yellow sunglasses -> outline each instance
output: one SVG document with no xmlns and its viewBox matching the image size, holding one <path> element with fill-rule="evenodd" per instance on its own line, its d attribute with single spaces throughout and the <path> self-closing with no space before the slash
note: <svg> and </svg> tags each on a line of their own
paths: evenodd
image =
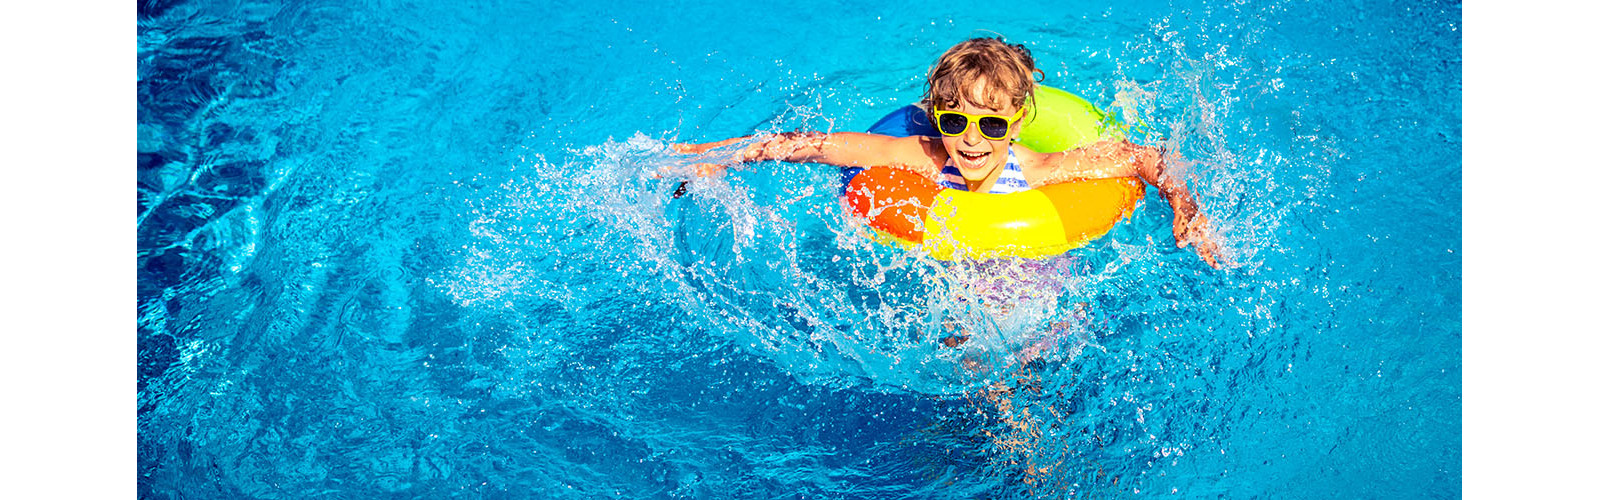
<svg viewBox="0 0 1600 500">
<path fill-rule="evenodd" d="M 935 122 L 940 133 L 946 136 L 958 136 L 963 134 L 972 123 L 976 122 L 981 135 L 989 140 L 1000 140 L 1006 138 L 1012 124 L 1023 115 L 1024 109 L 1019 109 L 1017 113 L 1008 118 L 1001 115 L 975 115 L 954 111 L 934 110 Z"/>
</svg>

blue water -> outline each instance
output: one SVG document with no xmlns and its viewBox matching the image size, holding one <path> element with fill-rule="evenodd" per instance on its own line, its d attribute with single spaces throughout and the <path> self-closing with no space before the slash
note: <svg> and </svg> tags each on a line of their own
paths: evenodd
<svg viewBox="0 0 1600 500">
<path fill-rule="evenodd" d="M 617 498 L 1452 497 L 1461 495 L 1461 11 L 1458 3 L 1312 2 L 1117 4 L 1098 2 L 925 3 L 884 8 L 822 1 L 816 5 L 312 1 L 306 2 L 141 2 L 138 29 L 138 470 L 140 498 Z M 874 244 L 840 212 L 829 167 L 765 163 L 692 184 L 682 200 L 667 196 L 682 178 L 651 175 L 683 162 L 666 145 L 785 130 L 857 131 L 918 96 L 926 68 L 949 44 L 991 31 L 1030 46 L 1049 84 L 1081 94 L 1129 124 L 1135 141 L 1173 146 L 1233 265 L 1218 272 L 1172 242 L 1170 211 L 1152 191 L 1131 220 L 1071 256 L 1032 263 L 944 263 Z M 1021 366 L 1006 355 L 1058 322 L 1069 324 L 1039 361 Z M 974 335 L 957 349 L 939 346 L 946 324 Z M 986 286 L 1007 304 L 1003 311 L 974 305 Z"/>
</svg>

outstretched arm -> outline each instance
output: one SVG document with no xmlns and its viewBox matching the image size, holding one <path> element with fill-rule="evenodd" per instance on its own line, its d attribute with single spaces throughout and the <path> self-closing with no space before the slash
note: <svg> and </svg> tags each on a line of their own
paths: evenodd
<svg viewBox="0 0 1600 500">
<path fill-rule="evenodd" d="M 1177 154 L 1153 147 L 1137 145 L 1127 141 L 1102 141 L 1091 145 L 1064 152 L 1039 155 L 1042 172 L 1038 175 L 1041 185 L 1088 179 L 1124 177 L 1137 177 L 1149 184 L 1156 186 L 1162 197 L 1167 200 L 1174 212 L 1173 232 L 1179 248 L 1193 246 L 1196 253 L 1211 266 L 1220 268 L 1221 251 L 1211 236 L 1208 221 L 1191 195 L 1183 179 L 1176 175 L 1169 175 L 1167 168 L 1169 159 L 1177 159 Z"/>
<path fill-rule="evenodd" d="M 750 142 L 733 153 L 733 161 L 739 163 L 778 161 L 798 163 L 820 163 L 844 167 L 890 166 L 908 169 L 932 177 L 937 176 L 937 168 L 934 164 L 932 145 L 923 137 L 896 137 L 883 135 L 847 132 L 833 133 L 809 132 L 789 132 L 762 137 L 752 141 L 750 137 L 741 137 L 703 144 L 672 144 L 673 150 L 685 154 L 703 154 L 714 149 L 744 142 Z M 699 176 L 716 175 L 728 166 L 716 163 L 700 163 L 695 165 L 695 174 Z"/>
</svg>

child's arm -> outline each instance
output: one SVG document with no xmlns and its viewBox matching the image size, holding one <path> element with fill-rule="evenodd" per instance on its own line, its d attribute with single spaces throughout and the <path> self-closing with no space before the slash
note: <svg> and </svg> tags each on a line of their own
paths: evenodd
<svg viewBox="0 0 1600 500">
<path fill-rule="evenodd" d="M 931 178 L 937 178 L 939 170 L 935 158 L 935 146 L 925 137 L 896 137 L 884 135 L 848 132 L 832 133 L 810 132 L 790 132 L 772 135 L 751 142 L 734 153 L 733 158 L 737 163 L 751 163 L 767 161 L 781 161 L 797 163 L 820 163 L 844 167 L 888 166 L 907 169 Z M 716 142 L 700 144 L 672 144 L 673 150 L 683 154 L 703 154 L 713 149 L 750 140 L 750 137 L 739 137 Z M 695 174 L 702 177 L 718 174 L 728 166 L 712 163 L 695 164 Z"/>
<path fill-rule="evenodd" d="M 1103 141 L 1066 152 L 1044 154 L 1034 153 L 1038 159 L 1038 185 L 1045 185 L 1076 180 L 1123 177 L 1137 177 L 1149 184 L 1156 186 L 1162 197 L 1167 200 L 1174 212 L 1173 233 L 1180 248 L 1192 245 L 1197 254 L 1211 266 L 1221 268 L 1219 260 L 1222 256 L 1217 244 L 1211 238 L 1208 220 L 1201 212 L 1182 179 L 1167 173 L 1167 159 L 1176 155 L 1154 147 L 1137 145 L 1127 141 Z"/>
</svg>

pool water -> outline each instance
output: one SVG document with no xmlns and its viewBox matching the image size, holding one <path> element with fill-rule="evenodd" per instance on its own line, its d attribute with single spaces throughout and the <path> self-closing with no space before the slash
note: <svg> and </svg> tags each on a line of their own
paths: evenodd
<svg viewBox="0 0 1600 500">
<path fill-rule="evenodd" d="M 1461 495 L 1461 5 L 1435 2 L 1178 2 L 1112 6 L 1101 2 L 920 3 L 916 5 L 575 2 L 140 2 L 138 32 L 138 469 L 140 498 L 603 497 L 633 498 L 1452 497 Z M 1080 94 L 1128 124 L 1134 141 L 1175 147 L 1188 160 L 1179 164 L 1233 264 L 1216 271 L 1171 239 L 1171 212 L 1154 192 L 1113 233 L 1067 256 L 1038 261 L 944 262 L 874 243 L 837 205 L 837 172 L 825 166 L 767 162 L 688 184 L 686 197 L 671 198 L 686 160 L 667 145 L 790 130 L 859 131 L 918 96 L 927 67 L 949 44 L 993 32 L 1030 46 L 1048 84 Z M 1011 354 L 1037 345 L 1039 359 L 1023 364 Z M 956 332 L 971 340 L 945 348 Z"/>
</svg>

